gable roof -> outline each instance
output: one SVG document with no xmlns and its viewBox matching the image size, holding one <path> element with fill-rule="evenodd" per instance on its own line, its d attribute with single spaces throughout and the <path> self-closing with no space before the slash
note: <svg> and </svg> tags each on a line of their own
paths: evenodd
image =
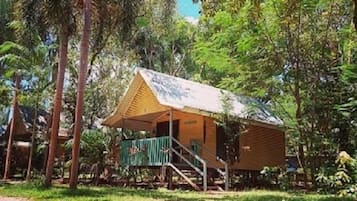
<svg viewBox="0 0 357 201">
<path fill-rule="evenodd" d="M 188 80 L 153 71 L 145 69 L 139 69 L 137 73 L 141 75 L 158 100 L 160 104 L 180 110 L 191 109 L 212 113 L 223 113 L 222 99 L 225 95 L 230 98 L 233 109 L 232 114 L 245 119 L 252 119 L 257 121 L 274 125 L 282 125 L 283 123 L 280 119 L 271 113 L 268 107 L 259 100 L 249 97 L 234 94 L 226 90 L 219 89 L 211 86 Z"/>
<path fill-rule="evenodd" d="M 280 119 L 271 113 L 266 105 L 256 99 L 244 96 L 236 95 L 231 92 L 196 82 L 145 69 L 138 68 L 135 76 L 131 84 L 132 86 L 135 78 L 142 77 L 147 86 L 148 86 L 160 104 L 174 109 L 201 114 L 211 114 L 209 113 L 217 114 L 223 112 L 222 99 L 225 95 L 230 98 L 233 109 L 232 114 L 245 119 L 249 119 L 268 124 L 278 126 L 282 125 L 283 123 Z M 127 101 L 126 97 L 130 88 L 129 87 L 122 101 L 115 112 L 110 116 L 114 116 L 122 105 L 127 103 L 121 103 Z M 105 125 L 110 117 L 109 117 L 104 122 Z"/>
<path fill-rule="evenodd" d="M 10 125 L 12 120 L 13 116 L 16 115 L 16 124 L 15 135 L 22 135 L 29 134 L 32 128 L 33 124 L 33 118 L 35 113 L 35 109 L 33 107 L 21 105 L 17 105 L 17 106 L 14 111 L 12 106 L 7 108 L 6 109 L 3 125 L 0 125 L 1 129 L 0 130 L 0 136 L 4 135 L 9 128 Z M 47 125 L 47 119 L 49 115 L 45 110 L 39 109 L 37 111 L 37 116 L 36 123 L 37 129 L 41 129 L 46 127 Z"/>
</svg>

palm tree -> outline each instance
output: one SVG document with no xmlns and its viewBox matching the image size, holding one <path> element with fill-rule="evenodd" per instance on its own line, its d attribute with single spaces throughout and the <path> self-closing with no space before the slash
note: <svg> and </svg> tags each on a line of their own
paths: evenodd
<svg viewBox="0 0 357 201">
<path fill-rule="evenodd" d="M 26 59 L 23 58 L 21 54 L 28 54 L 27 49 L 22 46 L 12 42 L 7 41 L 0 46 L 0 54 L 2 55 L 0 58 L 0 67 L 5 71 L 9 72 L 10 76 L 12 75 L 16 68 L 22 69 L 28 67 L 27 64 Z M 6 159 L 5 163 L 4 178 L 5 180 L 9 178 L 10 170 L 11 166 L 12 148 L 15 126 L 17 119 L 17 115 L 15 115 L 15 112 L 18 108 L 18 95 L 20 88 L 20 73 L 18 70 L 14 75 L 14 80 L 15 86 L 14 90 L 15 92 L 13 98 L 13 115 L 10 126 L 10 130 L 8 142 L 7 147 Z M 21 52 L 19 55 L 15 52 Z"/>
<path fill-rule="evenodd" d="M 50 56 L 51 46 L 45 45 L 38 36 L 36 41 L 35 39 L 33 43 L 39 43 L 34 47 L 28 48 L 19 44 L 12 42 L 8 41 L 0 45 L 0 54 L 3 54 L 0 58 L 0 66 L 7 70 L 5 71 L 11 72 L 14 68 L 22 70 L 21 76 L 26 76 L 26 74 L 31 77 L 34 77 L 36 81 L 32 81 L 31 92 L 35 93 L 35 114 L 33 118 L 34 119 L 32 136 L 29 159 L 28 161 L 27 180 L 30 180 L 30 175 L 32 163 L 32 156 L 34 144 L 35 132 L 37 115 L 37 111 L 40 103 L 41 95 L 51 83 L 48 79 L 48 75 L 50 74 L 50 69 L 47 67 L 51 67 L 52 57 Z M 20 77 L 18 71 L 16 77 Z M 11 150 L 10 149 L 9 155 L 11 155 Z M 10 141 L 13 140 L 11 136 Z M 13 118 L 16 118 L 15 114 Z"/>
<path fill-rule="evenodd" d="M 75 1 L 71 0 L 44 0 L 40 1 L 32 0 L 31 2 L 27 1 L 21 2 L 24 8 L 22 9 L 25 15 L 22 15 L 26 22 L 31 25 L 48 31 L 50 28 L 54 26 L 58 33 L 59 49 L 59 53 L 58 55 L 59 59 L 57 71 L 56 85 L 55 90 L 53 111 L 52 118 L 51 133 L 49 147 L 49 151 L 47 159 L 45 185 L 49 186 L 51 183 L 53 171 L 53 167 L 57 144 L 58 133 L 59 129 L 60 116 L 62 101 L 64 80 L 68 57 L 68 44 L 70 36 L 73 34 L 75 28 L 73 9 Z M 26 16 L 33 16 L 29 18 Z"/>
<path fill-rule="evenodd" d="M 141 0 L 110 1 L 96 0 L 93 4 L 91 0 L 83 0 L 83 10 L 84 22 L 80 50 L 80 63 L 77 90 L 76 108 L 75 115 L 74 135 L 72 151 L 72 163 L 70 177 L 70 188 L 74 189 L 77 185 L 78 175 L 78 167 L 80 138 L 82 127 L 83 102 L 85 83 L 86 85 L 88 62 L 90 32 L 92 8 L 95 20 L 94 23 L 95 30 L 93 38 L 94 39 L 93 54 L 90 63 L 92 65 L 96 57 L 104 47 L 109 37 L 114 34 L 116 29 L 119 34 L 120 32 L 120 37 L 123 41 L 129 36 L 132 25 L 133 25 L 138 14 L 138 10 Z"/>
<path fill-rule="evenodd" d="M 46 172 L 45 185 L 50 185 L 53 171 L 53 166 L 56 150 L 61 108 L 65 71 L 67 64 L 67 56 L 68 42 L 71 35 L 74 31 L 75 23 L 73 11 L 75 0 L 18 0 L 17 2 L 18 6 L 16 6 L 15 15 L 17 16 L 17 20 L 24 21 L 28 28 L 37 30 L 40 35 L 52 35 L 54 34 L 49 34 L 50 30 L 56 30 L 58 34 L 57 34 L 59 43 L 58 66 L 57 71 L 56 87 L 54 98 L 54 104 L 53 108 L 51 133 L 47 163 L 46 168 Z"/>
<path fill-rule="evenodd" d="M 87 75 L 88 59 L 89 51 L 89 47 L 91 15 L 91 0 L 84 0 L 83 9 L 83 19 L 84 23 L 83 28 L 80 49 L 80 61 L 78 82 L 77 89 L 77 96 L 76 105 L 75 120 L 74 135 L 72 153 L 72 161 L 70 179 L 70 188 L 75 189 L 77 185 L 78 175 L 79 152 L 80 138 L 81 131 L 82 127 L 82 120 L 84 96 L 84 91 Z"/>
<path fill-rule="evenodd" d="M 51 134 L 49 146 L 49 151 L 47 161 L 46 170 L 45 185 L 47 186 L 51 184 L 53 169 L 54 160 L 56 151 L 58 134 L 59 130 L 60 115 L 62 102 L 63 90 L 65 71 L 68 59 L 67 55 L 68 51 L 68 46 L 69 34 L 65 27 L 63 31 L 62 28 L 59 35 L 60 39 L 59 40 L 60 45 L 59 54 L 59 60 L 57 77 L 56 84 L 56 89 L 55 93 L 53 110 L 52 119 Z"/>
</svg>

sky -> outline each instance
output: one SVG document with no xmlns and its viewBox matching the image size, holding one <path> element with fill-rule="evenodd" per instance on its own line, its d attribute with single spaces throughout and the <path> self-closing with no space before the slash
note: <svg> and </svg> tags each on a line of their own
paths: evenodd
<svg viewBox="0 0 357 201">
<path fill-rule="evenodd" d="M 200 4 L 194 4 L 193 5 L 192 0 L 178 0 L 177 3 L 177 5 L 178 13 L 184 17 L 189 21 L 193 23 L 197 23 L 198 22 L 199 14 Z"/>
</svg>

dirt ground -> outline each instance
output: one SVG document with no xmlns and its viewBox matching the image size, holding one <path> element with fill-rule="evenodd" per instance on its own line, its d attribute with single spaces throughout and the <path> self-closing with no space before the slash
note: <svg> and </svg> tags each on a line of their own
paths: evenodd
<svg viewBox="0 0 357 201">
<path fill-rule="evenodd" d="M 28 199 L 22 198 L 7 197 L 4 197 L 0 196 L 0 201 L 30 201 Z"/>
</svg>

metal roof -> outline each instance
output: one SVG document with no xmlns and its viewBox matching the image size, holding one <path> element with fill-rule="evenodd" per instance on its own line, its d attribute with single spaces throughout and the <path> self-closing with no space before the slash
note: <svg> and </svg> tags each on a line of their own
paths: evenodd
<svg viewBox="0 0 357 201">
<path fill-rule="evenodd" d="M 145 69 L 138 68 L 136 73 L 141 75 L 146 83 L 155 95 L 160 104 L 180 110 L 197 110 L 212 113 L 223 113 L 223 106 L 222 97 L 230 97 L 232 109 L 231 114 L 246 119 L 250 119 L 273 125 L 281 125 L 284 123 L 279 118 L 272 114 L 268 107 L 259 100 L 249 97 L 234 94 L 231 92 L 196 82 Z"/>
</svg>

